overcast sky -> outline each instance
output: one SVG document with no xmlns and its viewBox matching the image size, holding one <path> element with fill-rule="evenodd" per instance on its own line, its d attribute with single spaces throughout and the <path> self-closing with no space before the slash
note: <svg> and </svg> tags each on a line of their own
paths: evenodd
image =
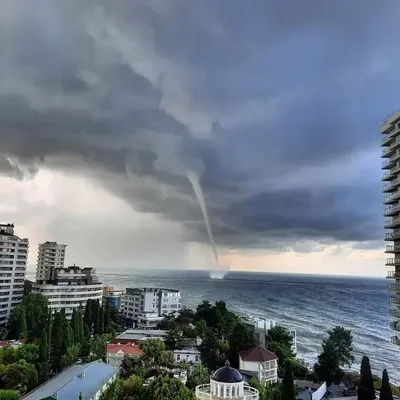
<svg viewBox="0 0 400 400">
<path fill-rule="evenodd" d="M 238 270 L 384 275 L 383 230 L 379 125 L 386 115 L 400 107 L 400 86 L 398 40 L 400 33 L 400 2 L 369 0 L 303 1 L 281 0 L 208 0 L 64 1 L 4 1 L 0 19 L 0 222 L 15 222 L 17 234 L 31 239 L 30 264 L 35 265 L 37 244 L 48 239 L 67 244 L 68 262 L 96 267 L 169 268 L 212 268 L 213 260 L 202 215 L 187 175 L 190 170 L 200 178 L 222 266 Z"/>
</svg>

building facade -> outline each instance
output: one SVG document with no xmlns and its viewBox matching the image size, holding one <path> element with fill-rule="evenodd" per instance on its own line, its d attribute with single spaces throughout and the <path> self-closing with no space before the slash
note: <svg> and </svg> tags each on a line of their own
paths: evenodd
<svg viewBox="0 0 400 400">
<path fill-rule="evenodd" d="M 51 267 L 56 268 L 63 268 L 64 266 L 66 249 L 66 245 L 60 244 L 56 242 L 51 242 L 47 241 L 38 245 L 38 253 L 36 275 L 36 281 L 47 280 L 46 273 Z"/>
<path fill-rule="evenodd" d="M 137 344 L 128 342 L 124 344 L 118 343 L 109 343 L 107 346 L 107 363 L 114 367 L 120 368 L 124 357 L 137 358 L 144 354 Z"/>
<path fill-rule="evenodd" d="M 101 303 L 103 294 L 103 285 L 98 281 L 93 268 L 83 268 L 74 265 L 70 267 L 58 268 L 51 267 L 46 273 L 48 279 L 37 282 L 32 285 L 32 293 L 37 293 L 41 294 L 47 298 L 49 302 L 49 306 L 53 312 L 65 309 L 68 318 L 72 315 L 73 309 L 80 307 L 84 308 L 88 299 L 97 300 Z"/>
<path fill-rule="evenodd" d="M 11 312 L 15 306 L 21 302 L 24 290 L 24 283 L 29 247 L 28 239 L 24 239 L 20 238 L 14 234 L 14 224 L 0 224 L 0 327 L 5 326 L 8 322 Z"/>
<path fill-rule="evenodd" d="M 388 231 L 385 235 L 385 241 L 392 242 L 386 246 L 385 252 L 389 255 L 385 264 L 390 268 L 387 274 L 387 278 L 394 280 L 387 286 L 390 293 L 389 299 L 390 333 L 392 343 L 400 345 L 400 110 L 388 116 L 382 123 L 381 128 L 382 140 L 381 144 L 383 148 L 382 153 L 383 162 L 381 167 L 384 171 L 382 178 L 384 182 L 383 186 L 385 210 L 383 215 L 388 218 L 385 222 L 385 227 Z"/>
<path fill-rule="evenodd" d="M 225 366 L 214 372 L 210 379 L 210 383 L 197 386 L 195 389 L 195 399 L 200 400 L 216 400 L 225 399 L 248 400 L 259 400 L 259 391 L 245 383 L 242 376 L 239 371 L 230 367 L 228 360 Z"/>
<path fill-rule="evenodd" d="M 182 302 L 180 290 L 157 288 L 127 288 L 123 298 L 123 305 L 122 314 L 125 319 L 133 322 L 138 329 L 153 329 L 157 326 L 158 322 L 162 320 L 164 315 L 180 311 L 182 307 Z"/>
<path fill-rule="evenodd" d="M 174 358 L 175 362 L 181 362 L 185 361 L 189 363 L 196 364 L 200 364 L 201 362 L 201 353 L 200 351 L 197 347 L 193 346 L 184 346 L 183 348 L 178 350 L 174 350 Z"/>
<path fill-rule="evenodd" d="M 278 380 L 278 357 L 273 353 L 261 346 L 255 348 L 240 352 L 239 355 L 239 369 L 252 372 L 256 374 L 259 381 L 264 384 L 276 383 Z"/>
<path fill-rule="evenodd" d="M 109 286 L 105 286 L 103 290 L 103 304 L 106 305 L 110 308 L 114 308 L 120 311 L 123 309 L 123 303 L 124 293 L 126 293 L 122 290 L 116 289 L 113 287 Z"/>
</svg>

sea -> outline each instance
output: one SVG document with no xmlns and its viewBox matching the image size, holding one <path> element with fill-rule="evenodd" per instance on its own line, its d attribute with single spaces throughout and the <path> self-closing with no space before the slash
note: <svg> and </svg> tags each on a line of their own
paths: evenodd
<svg viewBox="0 0 400 400">
<path fill-rule="evenodd" d="M 358 370 L 363 355 L 370 357 L 371 368 L 374 374 L 381 376 L 383 369 L 387 369 L 392 383 L 400 384 L 400 349 L 390 342 L 388 310 L 388 298 L 387 283 L 386 279 L 374 278 L 288 274 L 230 272 L 222 279 L 211 279 L 208 271 L 178 270 L 161 270 L 101 269 L 97 268 L 97 274 L 102 283 L 122 289 L 129 287 L 160 287 L 180 289 L 184 306 L 194 308 L 205 299 L 211 302 L 222 300 L 226 302 L 228 308 L 235 312 L 274 320 L 279 324 L 297 331 L 297 356 L 312 365 L 317 361 L 323 339 L 327 337 L 327 330 L 339 325 L 351 330 L 353 338 L 355 362 L 351 369 Z"/>
</svg>

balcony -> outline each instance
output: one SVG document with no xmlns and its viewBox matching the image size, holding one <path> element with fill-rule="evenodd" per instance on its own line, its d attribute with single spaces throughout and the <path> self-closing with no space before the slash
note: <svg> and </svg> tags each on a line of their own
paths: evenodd
<svg viewBox="0 0 400 400">
<path fill-rule="evenodd" d="M 392 296 L 390 296 L 389 299 L 389 304 L 391 304 L 400 305 L 400 298 Z"/>
<path fill-rule="evenodd" d="M 213 398 L 211 394 L 211 389 L 210 384 L 204 384 L 196 387 L 195 392 L 195 398 L 199 400 L 210 400 Z M 243 400 L 258 400 L 259 398 L 259 394 L 258 390 L 249 386 L 245 385 L 244 386 L 243 395 L 237 397 L 233 396 L 232 398 L 239 398 Z M 221 397 L 215 396 L 214 398 L 222 399 L 224 397 L 221 392 Z"/>
<path fill-rule="evenodd" d="M 387 247 L 386 245 L 385 253 L 393 253 L 400 252 L 400 245 L 388 245 Z"/>
<path fill-rule="evenodd" d="M 397 318 L 400 319 L 400 311 L 391 309 L 390 311 L 389 309 L 389 317 L 393 318 Z"/>
<path fill-rule="evenodd" d="M 392 241 L 400 239 L 400 230 L 396 230 L 391 233 L 386 233 L 385 237 L 385 241 Z"/>
<path fill-rule="evenodd" d="M 398 136 L 395 140 L 391 141 L 389 148 L 391 150 L 393 150 L 400 146 L 400 139 Z"/>
<path fill-rule="evenodd" d="M 382 169 L 392 169 L 390 168 L 394 167 L 395 163 L 389 159 L 390 160 L 384 160 L 382 163 Z"/>
<path fill-rule="evenodd" d="M 399 198 L 400 200 L 400 191 L 398 190 L 396 191 L 390 195 L 385 197 L 384 199 L 384 203 L 387 204 L 391 204 L 395 203 Z"/>
<path fill-rule="evenodd" d="M 386 278 L 393 279 L 400 279 L 400 272 L 398 272 L 397 275 L 395 271 L 394 271 L 389 271 L 387 274 Z"/>
<path fill-rule="evenodd" d="M 396 345 L 399 346 L 400 346 L 400 339 L 396 336 L 392 336 L 391 339 L 391 343 Z"/>
<path fill-rule="evenodd" d="M 391 330 L 400 332 L 400 323 L 399 325 L 397 321 L 395 322 L 390 322 L 389 327 Z"/>
<path fill-rule="evenodd" d="M 387 207 L 384 212 L 384 216 L 389 217 L 397 214 L 400 213 L 400 204 L 397 205 L 393 206 L 391 206 Z"/>
<path fill-rule="evenodd" d="M 392 229 L 396 227 L 400 226 L 400 217 L 395 217 L 397 218 L 392 218 L 392 219 L 385 222 L 385 229 Z"/>
<path fill-rule="evenodd" d="M 386 183 L 383 187 L 383 192 L 392 192 L 396 190 L 396 189 L 400 184 L 400 179 L 398 178 L 395 179 L 391 181 L 392 182 Z"/>
<path fill-rule="evenodd" d="M 399 292 L 400 294 L 400 284 L 389 284 L 388 287 L 388 291 L 393 292 Z"/>
<path fill-rule="evenodd" d="M 386 261 L 386 266 L 396 266 L 400 265 L 400 258 L 388 258 Z"/>
<path fill-rule="evenodd" d="M 392 141 L 392 137 L 391 136 L 386 134 L 386 135 L 383 136 L 381 140 L 381 146 L 385 146 L 390 145 L 388 144 Z"/>
<path fill-rule="evenodd" d="M 388 171 L 384 173 L 382 177 L 382 181 L 391 181 L 393 177 L 393 174 L 389 171 Z"/>
</svg>

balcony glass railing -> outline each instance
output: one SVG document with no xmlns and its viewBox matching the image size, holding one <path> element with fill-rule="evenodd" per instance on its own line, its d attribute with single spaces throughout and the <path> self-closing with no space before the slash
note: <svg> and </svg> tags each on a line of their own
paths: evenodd
<svg viewBox="0 0 400 400">
<path fill-rule="evenodd" d="M 388 178 L 392 175 L 390 171 L 389 172 L 385 172 L 382 176 L 382 180 L 385 180 L 390 179 Z"/>
<path fill-rule="evenodd" d="M 388 313 L 391 318 L 400 318 L 400 311 L 394 310 L 389 310 L 389 313 Z"/>
<path fill-rule="evenodd" d="M 395 231 L 391 233 L 387 233 L 385 236 L 385 240 L 396 240 L 400 238 L 400 233 L 399 231 Z"/>
<path fill-rule="evenodd" d="M 400 265 L 400 258 L 388 258 L 386 261 L 386 265 Z"/>
<path fill-rule="evenodd" d="M 400 217 L 395 217 L 397 218 L 394 218 L 385 222 L 385 228 L 391 228 L 399 225 L 400 223 Z"/>
<path fill-rule="evenodd" d="M 400 292 L 400 284 L 389 284 L 388 286 L 388 290 L 391 291 L 396 292 Z"/>
<path fill-rule="evenodd" d="M 400 278 L 400 273 L 395 274 L 397 273 L 394 271 L 389 271 L 387 274 L 387 278 Z"/>
<path fill-rule="evenodd" d="M 386 246 L 386 247 L 385 251 L 389 253 L 390 252 L 400 252 L 400 245 L 390 245 Z"/>
<path fill-rule="evenodd" d="M 398 145 L 400 144 L 400 138 L 397 138 L 393 141 L 392 142 L 389 147 L 389 149 L 393 149 L 394 148 Z"/>
</svg>

